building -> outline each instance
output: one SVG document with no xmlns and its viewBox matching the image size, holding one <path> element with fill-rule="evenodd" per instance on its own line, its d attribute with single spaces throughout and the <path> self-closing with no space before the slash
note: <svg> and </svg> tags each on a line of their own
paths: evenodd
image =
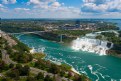
<svg viewBox="0 0 121 81">
<path fill-rule="evenodd" d="M 78 19 L 75 24 L 76 27 L 79 28 L 80 28 L 80 21 Z"/>
<path fill-rule="evenodd" d="M 80 28 L 81 27 L 74 25 L 76 26 L 66 25 L 64 26 L 59 26 L 59 29 L 66 30 L 76 30 Z"/>
</svg>

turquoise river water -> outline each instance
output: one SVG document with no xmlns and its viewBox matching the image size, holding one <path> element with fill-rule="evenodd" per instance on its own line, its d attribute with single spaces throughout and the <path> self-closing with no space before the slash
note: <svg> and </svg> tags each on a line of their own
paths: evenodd
<svg viewBox="0 0 121 81">
<path fill-rule="evenodd" d="M 31 34 L 20 34 L 15 36 L 17 37 L 17 38 L 24 43 L 30 47 L 35 49 L 37 51 L 42 51 L 47 54 L 46 58 L 45 59 L 61 63 L 65 63 L 70 65 L 78 71 L 78 72 L 86 74 L 91 80 L 92 78 L 92 81 L 121 81 L 120 78 L 121 80 L 121 58 L 114 57 L 110 56 L 100 56 L 97 54 L 86 52 L 72 50 L 70 46 L 65 46 L 58 43 L 57 43 L 42 39 L 38 36 Z"/>
</svg>

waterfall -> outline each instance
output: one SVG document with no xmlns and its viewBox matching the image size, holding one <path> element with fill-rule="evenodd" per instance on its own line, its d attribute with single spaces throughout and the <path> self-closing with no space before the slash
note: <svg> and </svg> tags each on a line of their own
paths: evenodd
<svg viewBox="0 0 121 81">
<path fill-rule="evenodd" d="M 106 55 L 106 51 L 112 48 L 113 46 L 112 42 L 111 44 L 110 42 L 111 45 L 109 48 L 107 45 L 109 42 L 107 41 L 102 41 L 98 39 L 94 39 L 83 37 L 80 38 L 78 38 L 72 42 L 72 48 L 76 50 L 79 50 L 91 52 L 101 55 Z"/>
</svg>

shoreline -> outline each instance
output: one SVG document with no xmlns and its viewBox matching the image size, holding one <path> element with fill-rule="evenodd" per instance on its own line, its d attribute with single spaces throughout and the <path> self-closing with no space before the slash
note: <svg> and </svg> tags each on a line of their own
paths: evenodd
<svg viewBox="0 0 121 81">
<path fill-rule="evenodd" d="M 72 40 L 71 39 L 72 42 L 68 42 L 69 43 L 65 42 L 60 42 L 52 40 L 48 40 L 48 39 L 42 37 L 42 39 L 55 43 L 56 43 L 66 46 L 71 46 L 69 45 L 74 41 Z M 107 54 L 109 53 L 102 54 L 89 51 L 85 51 L 87 52 L 94 53 L 100 55 L 100 56 L 109 55 L 121 58 L 121 56 L 119 55 Z M 36 34 L 32 34 L 38 36 L 41 38 L 41 36 Z M 85 50 L 80 50 L 83 51 Z M 75 38 L 75 40 L 76 40 L 76 39 Z"/>
<path fill-rule="evenodd" d="M 74 68 L 72 66 L 70 70 L 75 73 L 79 75 L 81 75 L 81 73 L 80 73 Z M 57 65 L 62 65 L 62 63 L 50 60 L 48 60 Z M 33 47 L 30 51 L 31 54 L 37 53 L 33 50 L 35 49 Z M 65 64 L 69 66 L 71 65 Z M 46 56 L 45 55 L 45 57 L 46 57 Z M 45 59 L 44 58 L 44 60 L 45 60 Z"/>
<path fill-rule="evenodd" d="M 79 74 L 80 75 L 82 74 L 80 73 L 72 67 L 71 70 L 72 71 L 75 73 Z"/>
</svg>

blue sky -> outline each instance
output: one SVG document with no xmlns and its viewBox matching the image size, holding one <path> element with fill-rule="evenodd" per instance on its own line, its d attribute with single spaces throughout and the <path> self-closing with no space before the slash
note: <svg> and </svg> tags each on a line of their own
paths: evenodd
<svg viewBox="0 0 121 81">
<path fill-rule="evenodd" d="M 0 0 L 0 17 L 3 18 L 121 18 L 121 0 Z"/>
</svg>

